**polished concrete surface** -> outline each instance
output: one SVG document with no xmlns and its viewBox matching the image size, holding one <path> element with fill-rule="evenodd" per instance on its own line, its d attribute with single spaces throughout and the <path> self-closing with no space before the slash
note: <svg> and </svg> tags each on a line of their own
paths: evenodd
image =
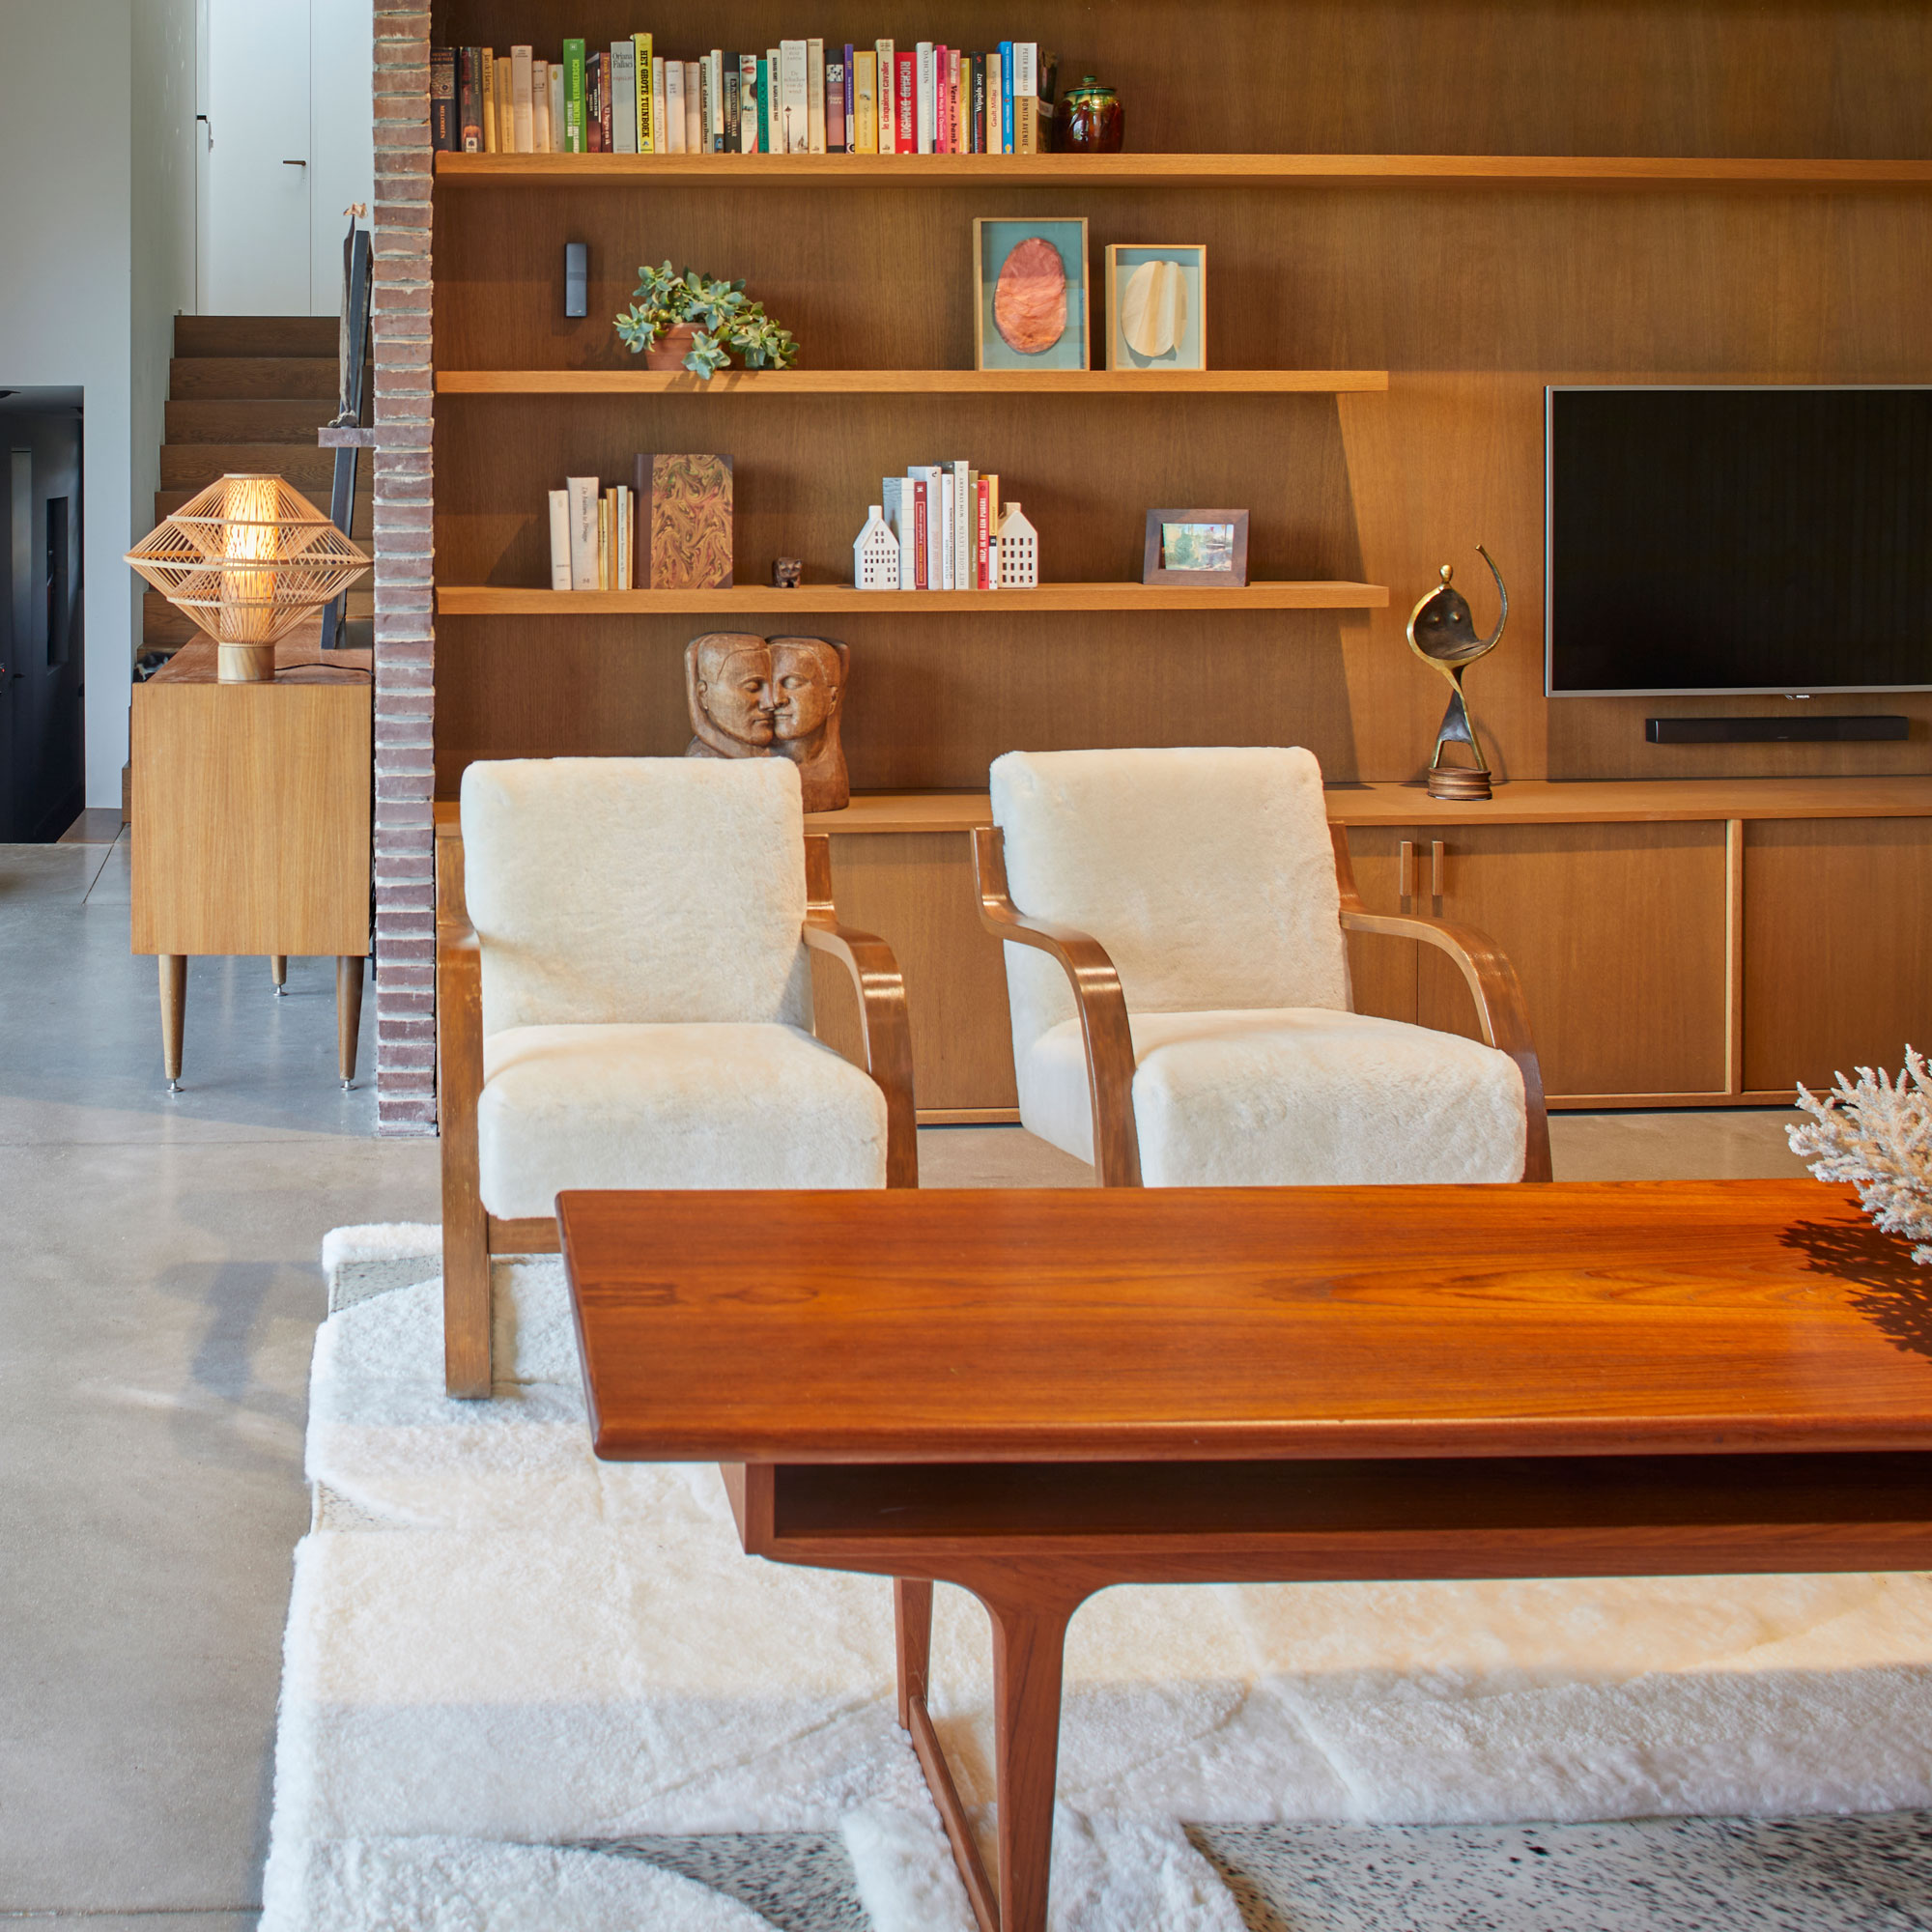
<svg viewBox="0 0 1932 1932">
<path fill-rule="evenodd" d="M 83 1923 L 96 1932 L 243 1932 L 257 1904 L 270 1792 L 270 1753 L 291 1552 L 308 1519 L 300 1463 L 307 1356 L 325 1300 L 317 1249 L 331 1225 L 437 1216 L 436 1144 L 375 1140 L 372 1086 L 343 1094 L 335 1078 L 332 961 L 292 960 L 288 998 L 274 999 L 265 960 L 197 960 L 190 965 L 184 1093 L 169 1097 L 161 1075 L 155 963 L 128 954 L 128 849 L 126 843 L 0 848 L 0 1185 L 13 1224 L 0 1283 L 0 1918 Z M 1564 1117 L 1554 1122 L 1557 1174 L 1565 1179 L 1796 1173 L 1777 1113 Z M 926 1129 L 921 1158 L 928 1185 L 1082 1185 L 1090 1171 L 1016 1129 Z M 372 1055 L 373 998 L 365 1002 L 364 1065 Z"/>
</svg>

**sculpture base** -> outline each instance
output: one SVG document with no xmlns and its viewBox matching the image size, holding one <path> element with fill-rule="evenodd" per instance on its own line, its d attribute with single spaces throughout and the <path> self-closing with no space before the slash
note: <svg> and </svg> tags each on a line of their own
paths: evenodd
<svg viewBox="0 0 1932 1932">
<path fill-rule="evenodd" d="M 1453 802 L 1492 799 L 1492 773 L 1481 767 L 1442 766 L 1431 768 L 1427 776 L 1428 795 L 1435 799 Z"/>
<path fill-rule="evenodd" d="M 223 641 L 217 643 L 217 682 L 251 682 L 273 681 L 275 677 L 275 646 L 273 642 L 232 643 Z"/>
</svg>

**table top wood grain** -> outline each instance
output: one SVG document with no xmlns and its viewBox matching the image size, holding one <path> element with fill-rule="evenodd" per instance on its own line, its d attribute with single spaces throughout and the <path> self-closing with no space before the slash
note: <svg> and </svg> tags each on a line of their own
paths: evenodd
<svg viewBox="0 0 1932 1932">
<path fill-rule="evenodd" d="M 789 1463 L 1670 1454 L 1932 1449 L 1932 1271 L 1911 1264 L 1908 1244 L 1871 1230 L 1849 1191 L 1804 1180 L 1439 1188 L 562 1194 L 558 1207 L 600 1457 Z"/>
</svg>

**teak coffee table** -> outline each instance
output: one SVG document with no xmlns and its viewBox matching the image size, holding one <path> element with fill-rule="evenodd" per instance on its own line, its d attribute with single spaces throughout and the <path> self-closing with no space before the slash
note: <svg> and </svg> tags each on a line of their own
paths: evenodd
<svg viewBox="0 0 1932 1932">
<path fill-rule="evenodd" d="M 982 1928 L 1044 1932 L 1065 1630 L 1080 1602 L 1112 1583 L 1889 1570 L 1932 1566 L 1932 1275 L 1865 1223 L 1849 1192 L 1801 1181 L 1463 1188 L 667 1194 L 565 1193 L 557 1204 L 599 1457 L 722 1463 L 746 1550 L 778 1561 L 895 1577 L 899 1720 L 910 1732 Z M 991 1612 L 995 1669 L 998 1886 L 988 1879 L 925 1708 L 933 1580 L 960 1583 Z"/>
</svg>

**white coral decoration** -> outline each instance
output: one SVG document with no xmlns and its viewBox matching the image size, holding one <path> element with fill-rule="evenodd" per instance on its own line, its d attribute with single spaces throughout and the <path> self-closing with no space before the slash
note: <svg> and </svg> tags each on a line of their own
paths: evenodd
<svg viewBox="0 0 1932 1932">
<path fill-rule="evenodd" d="M 1798 1105 L 1813 1122 L 1787 1128 L 1791 1151 L 1810 1160 L 1810 1171 L 1819 1180 L 1848 1182 L 1856 1187 L 1862 1208 L 1881 1231 L 1915 1239 L 1914 1262 L 1932 1266 L 1932 1090 L 1926 1058 L 1908 1045 L 1905 1067 L 1896 1080 L 1861 1065 L 1855 1087 L 1838 1074 L 1838 1084 L 1822 1102 L 1800 1085 Z"/>
</svg>

